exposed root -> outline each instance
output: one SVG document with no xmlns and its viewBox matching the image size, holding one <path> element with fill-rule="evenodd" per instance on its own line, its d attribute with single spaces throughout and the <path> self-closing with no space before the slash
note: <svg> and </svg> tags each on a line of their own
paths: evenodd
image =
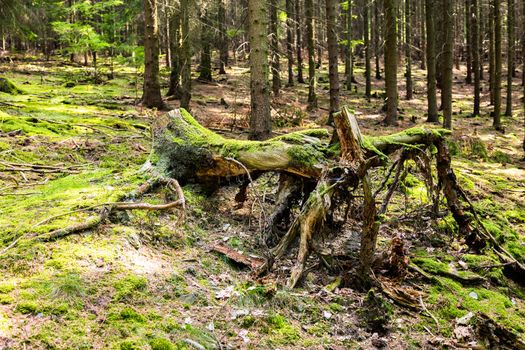
<svg viewBox="0 0 525 350">
<path fill-rule="evenodd" d="M 160 183 L 164 184 L 177 195 L 178 200 L 163 204 L 158 204 L 127 202 L 118 202 L 106 203 L 89 208 L 102 207 L 99 215 L 90 217 L 83 223 L 70 226 L 52 231 L 36 237 L 43 241 L 51 241 L 73 234 L 79 233 L 96 228 L 105 221 L 112 212 L 126 210 L 166 210 L 174 208 L 180 208 L 185 209 L 185 199 L 182 189 L 177 181 L 173 179 L 157 178 L 147 182 L 141 186 L 133 193 L 130 196 L 134 197 L 145 194 L 154 188 Z M 88 209 L 83 209 L 62 214 L 46 220 L 47 222 L 55 218 Z"/>
</svg>

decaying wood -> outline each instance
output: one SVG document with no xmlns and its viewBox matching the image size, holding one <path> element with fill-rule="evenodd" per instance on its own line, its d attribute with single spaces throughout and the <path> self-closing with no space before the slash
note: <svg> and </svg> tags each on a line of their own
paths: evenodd
<svg viewBox="0 0 525 350">
<path fill-rule="evenodd" d="M 412 128 L 399 133 L 380 137 L 362 136 L 356 119 L 347 108 L 334 115 L 338 144 L 330 144 L 328 132 L 324 129 L 305 130 L 278 136 L 265 141 L 253 141 L 228 139 L 202 126 L 185 109 L 174 110 L 159 118 L 155 127 L 154 153 L 159 157 L 154 169 L 160 176 L 140 187 L 131 198 L 136 198 L 162 183 L 170 188 L 177 194 L 178 200 L 170 203 L 154 205 L 145 203 L 125 202 L 108 203 L 97 217 L 93 217 L 83 224 L 57 230 L 44 235 L 45 239 L 53 239 L 96 227 L 113 211 L 134 209 L 161 210 L 184 206 L 184 197 L 178 182 L 198 182 L 219 185 L 224 178 L 236 177 L 245 178 L 244 192 L 254 177 L 271 171 L 282 174 L 274 212 L 266 217 L 261 229 L 271 232 L 280 224 L 287 231 L 270 251 L 264 264 L 256 264 L 257 272 L 262 274 L 272 268 L 273 263 L 281 259 L 295 240 L 299 238 L 299 250 L 288 284 L 292 288 L 301 280 L 314 242 L 324 234 L 326 221 L 331 218 L 334 202 L 342 200 L 354 202 L 360 197 L 364 200 L 360 203 L 351 203 L 361 209 L 355 220 L 362 221 L 362 226 L 359 277 L 364 286 L 374 282 L 372 264 L 380 222 L 378 213 L 384 213 L 392 196 L 403 176 L 406 161 L 412 159 L 423 174 L 436 214 L 439 201 L 439 193 L 443 193 L 449 209 L 460 228 L 460 233 L 473 249 L 490 244 L 504 263 L 525 273 L 525 268 L 503 249 L 483 226 L 470 202 L 456 180 L 444 139 L 451 132 L 441 129 Z M 368 173 L 374 167 L 387 164 L 392 154 L 399 156 L 390 169 L 388 176 L 396 169 L 395 178 L 387 193 L 380 211 L 376 207 L 376 196 L 382 191 L 388 180 L 384 181 L 374 193 Z M 433 184 L 429 147 L 437 148 L 436 162 L 438 185 Z M 300 205 L 297 215 L 293 218 L 291 210 L 293 205 Z M 352 194 L 360 188 L 362 195 Z M 240 200 L 244 196 L 241 189 Z"/>
<path fill-rule="evenodd" d="M 260 268 L 264 263 L 264 259 L 252 255 L 248 255 L 233 249 L 221 243 L 219 243 L 214 245 L 211 249 L 213 251 L 224 255 L 237 263 L 248 267 L 254 271 Z"/>
<path fill-rule="evenodd" d="M 380 190 L 373 193 L 367 172 L 372 168 L 389 162 L 388 155 L 402 153 L 391 170 L 397 169 L 394 182 L 390 187 L 379 213 L 384 213 L 392 196 L 403 176 L 406 161 L 413 159 L 422 172 L 434 203 L 434 212 L 437 212 L 439 193 L 443 192 L 449 209 L 461 229 L 460 233 L 472 248 L 494 242 L 473 225 L 472 207 L 465 207 L 462 203 L 465 199 L 452 170 L 450 158 L 444 140 L 449 130 L 416 128 L 381 137 L 371 137 L 361 134 L 357 121 L 347 108 L 334 116 L 338 146 L 329 144 L 329 136 L 324 129 L 307 130 L 283 135 L 264 141 L 248 141 L 227 139 L 203 127 L 185 110 L 174 110 L 159 120 L 156 129 L 155 153 L 160 157 L 156 168 L 164 175 L 185 182 L 219 183 L 221 178 L 242 177 L 252 173 L 276 172 L 290 176 L 279 191 L 275 212 L 269 215 L 265 228 L 270 231 L 289 211 L 292 197 L 300 192 L 292 180 L 298 183 L 305 181 L 315 184 L 314 189 L 305 193 L 299 213 L 291 222 L 285 234 L 271 250 L 267 262 L 258 269 L 261 274 L 266 271 L 285 254 L 292 243 L 299 237 L 299 253 L 288 284 L 293 287 L 300 281 L 312 244 L 322 233 L 334 198 L 339 197 L 348 198 L 349 193 L 357 188 L 361 188 L 363 195 L 351 198 L 363 197 L 361 218 L 363 223 L 361 249 L 361 276 L 365 277 L 371 274 L 370 270 L 379 224 L 375 198 Z M 433 184 L 428 149 L 432 146 L 437 148 L 436 162 L 438 185 Z M 503 250 L 495 249 L 501 255 L 511 259 Z"/>
</svg>

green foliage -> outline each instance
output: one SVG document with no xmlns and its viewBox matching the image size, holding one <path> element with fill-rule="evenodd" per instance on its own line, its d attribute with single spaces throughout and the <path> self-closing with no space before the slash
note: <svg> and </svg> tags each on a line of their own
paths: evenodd
<svg viewBox="0 0 525 350">
<path fill-rule="evenodd" d="M 90 52 L 98 52 L 110 45 L 103 39 L 101 35 L 97 33 L 93 27 L 87 24 L 63 22 L 58 21 L 52 23 L 53 30 L 58 34 L 60 42 L 67 47 L 63 51 L 68 54 L 80 54 Z"/>
</svg>

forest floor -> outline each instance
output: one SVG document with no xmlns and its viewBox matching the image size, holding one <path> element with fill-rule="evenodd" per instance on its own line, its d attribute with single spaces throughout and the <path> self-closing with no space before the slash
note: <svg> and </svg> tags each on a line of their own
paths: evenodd
<svg viewBox="0 0 525 350">
<path fill-rule="evenodd" d="M 464 347 L 484 344 L 476 334 L 476 317 L 483 313 L 525 341 L 525 289 L 503 275 L 503 267 L 489 248 L 481 254 L 469 253 L 455 235 L 457 229 L 448 216 L 436 222 L 421 216 L 417 209 L 428 203 L 423 180 L 409 173 L 381 225 L 379 250 L 387 250 L 392 237 L 402 237 L 412 262 L 434 277 L 433 283 L 412 272 L 395 283 L 422 294 L 420 309 L 407 309 L 393 304 L 389 299 L 337 286 L 337 275 L 328 273 L 314 256 L 310 258 L 311 267 L 300 289 L 288 290 L 282 286 L 288 274 L 293 254 L 265 279 L 256 281 L 249 272 L 210 250 L 215 243 L 223 243 L 241 251 L 254 253 L 259 233 L 259 209 L 253 203 L 256 191 L 263 194 L 269 208 L 275 196 L 277 178 L 269 175 L 258 180 L 242 208 L 232 200 L 239 184 L 233 182 L 207 198 L 195 184 L 183 187 L 187 203 L 185 213 L 178 209 L 166 212 L 134 211 L 110 220 L 96 230 L 49 242 L 38 239 L 40 234 L 86 220 L 94 212 L 88 208 L 114 200 L 135 189 L 146 179 L 139 170 L 150 156 L 152 140 L 149 128 L 158 112 L 137 108 L 137 88 L 134 68 L 118 66 L 115 79 L 96 85 L 89 83 L 87 68 L 60 61 L 25 59 L 0 64 L 0 77 L 10 78 L 24 93 L 0 95 L 0 349 L 434 349 Z M 449 144 L 457 177 L 469 194 L 488 229 L 519 261 L 525 261 L 525 166 L 521 144 L 523 136 L 522 102 L 515 97 L 514 118 L 505 118 L 506 134 L 493 131 L 486 98 L 483 103 L 483 116 L 471 119 L 472 87 L 462 83 L 463 73 L 455 70 L 453 134 Z M 230 68 L 226 76 L 215 76 L 216 83 L 193 83 L 192 114 L 204 125 L 232 137 L 246 137 L 249 102 L 249 70 L 241 65 Z M 415 69 L 415 99 L 404 101 L 403 76 L 399 74 L 402 118 L 398 127 L 381 126 L 381 99 L 364 100 L 362 83 L 355 92 L 342 91 L 342 102 L 355 111 L 364 134 L 382 135 L 413 126 L 425 126 L 425 72 Z M 306 113 L 307 85 L 285 87 L 281 96 L 271 100 L 275 131 L 280 132 L 323 126 L 327 116 L 328 98 L 327 73 L 324 65 L 318 88 L 320 110 Z M 146 201 L 163 203 L 162 194 L 147 194 Z M 381 95 L 383 80 L 373 80 L 374 94 Z M 376 187 L 387 169 L 380 170 L 373 179 Z M 362 68 L 357 66 L 356 77 L 362 82 Z M 515 80 L 516 96 L 521 96 L 519 81 Z M 380 311 L 374 316 L 373 299 Z M 178 101 L 169 101 L 170 107 L 177 107 Z M 465 283 L 473 275 L 477 283 Z"/>
</svg>

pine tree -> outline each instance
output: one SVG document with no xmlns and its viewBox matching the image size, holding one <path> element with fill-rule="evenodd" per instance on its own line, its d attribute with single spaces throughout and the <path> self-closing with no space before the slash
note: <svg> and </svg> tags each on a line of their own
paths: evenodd
<svg viewBox="0 0 525 350">
<path fill-rule="evenodd" d="M 473 116 L 480 116 L 480 94 L 481 90 L 480 79 L 480 64 L 479 33 L 479 19 L 478 0 L 471 0 L 471 7 L 469 11 L 471 20 L 470 24 L 472 28 L 472 37 L 471 41 L 472 45 L 472 52 L 473 58 L 472 67 L 474 79 L 474 103 Z"/>
<path fill-rule="evenodd" d="M 453 0 L 443 0 L 443 10 L 442 14 L 443 18 L 442 22 L 444 26 L 440 29 L 444 32 L 442 36 L 444 40 L 442 58 L 443 75 L 442 76 L 442 98 L 443 120 L 443 126 L 448 129 L 452 129 L 452 87 L 453 65 L 454 56 L 453 52 L 454 34 L 454 4 Z"/>
<path fill-rule="evenodd" d="M 437 100 L 436 89 L 437 91 L 436 82 L 436 68 L 435 45 L 435 41 L 434 0 L 425 0 L 426 26 L 426 42 L 427 78 L 427 105 L 428 113 L 427 122 L 438 122 Z"/>
<path fill-rule="evenodd" d="M 502 29 L 500 8 L 501 4 L 501 0 L 493 0 L 494 26 L 494 81 L 493 92 L 494 100 L 493 121 L 493 125 L 496 130 L 502 130 L 501 115 L 501 85 L 502 63 L 502 42 L 501 44 L 502 37 L 501 33 Z"/>
<path fill-rule="evenodd" d="M 269 74 L 267 29 L 268 21 L 267 2 L 259 0 L 248 0 L 248 7 L 249 30 L 250 50 L 250 82 L 251 102 L 250 125 L 250 139 L 255 140 L 261 140 L 269 138 L 272 126 L 271 122 L 268 78 Z"/>
<path fill-rule="evenodd" d="M 514 73 L 513 64 L 514 66 L 514 49 L 515 51 L 514 42 L 514 0 L 508 0 L 507 25 L 507 36 L 508 40 L 507 47 L 507 79 L 506 102 L 506 107 L 505 116 L 512 116 L 512 85 Z"/>
<path fill-rule="evenodd" d="M 370 48 L 370 44 L 369 25 L 370 21 L 368 0 L 364 0 L 363 9 L 363 32 L 365 51 L 365 97 L 369 102 L 371 95 L 371 75 Z"/>
<path fill-rule="evenodd" d="M 338 16 L 337 10 L 338 2 L 337 0 L 326 0 L 326 26 L 328 46 L 329 66 L 330 97 L 330 116 L 329 120 L 333 119 L 333 114 L 339 110 L 339 86 L 338 63 L 338 43 L 336 31 L 336 20 Z"/>
<path fill-rule="evenodd" d="M 405 0 L 405 42 L 406 72 L 406 99 L 410 101 L 413 97 L 413 92 L 412 71 L 411 64 L 412 66 L 411 47 L 412 43 L 411 42 L 412 35 L 411 26 L 412 11 L 411 6 L 411 0 Z"/>
<path fill-rule="evenodd" d="M 165 105 L 162 99 L 161 95 L 159 79 L 159 37 L 157 0 L 144 0 L 144 22 L 145 26 L 144 33 L 144 53 L 145 59 L 144 78 L 144 82 L 142 102 L 147 108 L 153 108 L 164 109 Z"/>
<path fill-rule="evenodd" d="M 316 69 L 314 56 L 315 52 L 314 39 L 314 29 L 313 6 L 313 0 L 305 0 L 306 29 L 306 36 L 308 55 L 308 80 L 309 84 L 308 103 L 308 108 L 311 110 L 317 108 L 316 83 Z"/>
<path fill-rule="evenodd" d="M 397 111 L 398 100 L 397 79 L 397 0 L 384 0 L 385 32 L 384 36 L 385 40 L 385 47 L 384 54 L 386 97 L 386 117 L 384 121 L 386 125 L 393 125 L 397 123 L 398 114 Z"/>
<path fill-rule="evenodd" d="M 293 70 L 293 21 L 292 17 L 293 15 L 293 0 L 286 0 L 285 7 L 286 5 L 286 12 L 287 16 L 286 21 L 286 44 L 288 67 L 288 82 L 286 85 L 290 87 L 294 85 Z"/>
<path fill-rule="evenodd" d="M 279 57 L 280 53 L 279 51 L 278 28 L 277 3 L 277 0 L 270 0 L 270 33 L 271 61 L 272 83 L 272 91 L 274 96 L 278 96 L 281 88 L 280 71 L 280 61 Z"/>
<path fill-rule="evenodd" d="M 190 109 L 191 92 L 191 52 L 189 34 L 189 18 L 190 0 L 180 0 L 181 16 L 181 34 L 180 32 L 181 40 L 181 79 L 182 83 L 181 87 L 182 93 L 180 106 L 188 110 Z"/>
</svg>

